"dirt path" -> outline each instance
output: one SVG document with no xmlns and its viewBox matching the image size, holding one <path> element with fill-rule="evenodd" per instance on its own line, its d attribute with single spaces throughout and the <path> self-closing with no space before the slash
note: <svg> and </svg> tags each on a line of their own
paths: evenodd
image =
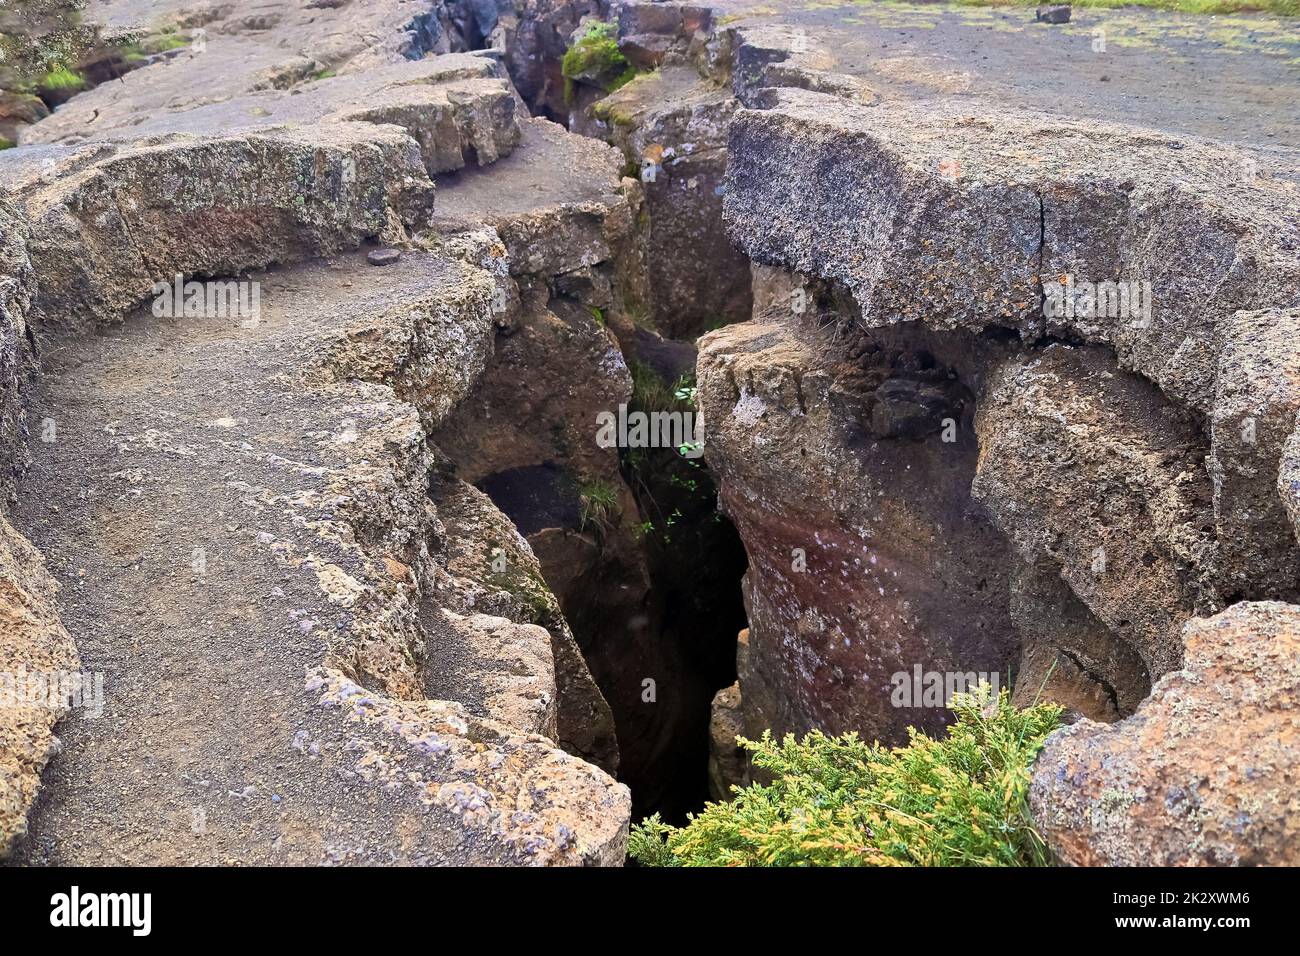
<svg viewBox="0 0 1300 956">
<path fill-rule="evenodd" d="M 50 766 L 19 862 L 54 864 L 163 864 L 392 862 L 394 846 L 410 861 L 447 862 L 465 858 L 464 834 L 447 821 L 432 826 L 410 789 L 366 787 L 351 763 L 371 742 L 314 707 L 303 680 L 353 619 L 346 602 L 330 602 L 314 578 L 327 567 L 362 576 L 329 497 L 329 481 L 353 446 L 400 411 L 368 385 L 306 390 L 298 380 L 344 323 L 387 295 L 413 298 L 454 280 L 446 264 L 425 256 L 380 270 L 357 256 L 261 276 L 261 320 L 250 330 L 233 319 L 157 319 L 145 313 L 101 334 L 61 343 L 49 352 L 35 421 L 54 420 L 58 440 L 33 446 L 36 460 L 21 490 L 17 519 L 48 556 L 62 587 L 62 618 L 81 650 L 84 669 L 104 673 L 106 707 L 100 718 L 77 714 L 60 726 L 66 752 Z"/>
</svg>

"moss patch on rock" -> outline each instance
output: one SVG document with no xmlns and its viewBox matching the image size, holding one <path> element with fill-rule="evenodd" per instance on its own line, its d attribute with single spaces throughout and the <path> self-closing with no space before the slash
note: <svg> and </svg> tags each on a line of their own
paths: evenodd
<svg viewBox="0 0 1300 956">
<path fill-rule="evenodd" d="M 619 50 L 613 24 L 596 22 L 589 25 L 586 31 L 566 52 L 562 61 L 562 74 L 565 79 L 565 90 L 566 100 L 571 100 L 575 82 L 600 87 L 606 92 L 613 92 L 632 80 L 637 74 L 637 70 Z"/>
</svg>

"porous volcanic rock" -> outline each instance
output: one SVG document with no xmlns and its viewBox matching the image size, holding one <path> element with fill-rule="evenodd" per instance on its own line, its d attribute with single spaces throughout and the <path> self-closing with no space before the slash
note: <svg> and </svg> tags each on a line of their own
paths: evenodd
<svg viewBox="0 0 1300 956">
<path fill-rule="evenodd" d="M 29 257 L 39 277 L 34 317 L 44 326 L 73 327 L 113 320 L 150 295 L 156 282 L 171 282 L 176 275 L 230 275 L 252 268 L 353 247 L 369 237 L 403 241 L 407 227 L 427 221 L 433 191 L 416 145 L 402 130 L 365 123 L 338 123 L 309 128 L 294 127 L 207 139 L 180 134 L 123 146 L 38 146 L 0 153 L 0 184 L 30 221 Z"/>
<path fill-rule="evenodd" d="M 737 663 L 747 722 L 781 732 L 858 730 L 867 739 L 904 740 L 908 725 L 936 729 L 945 721 L 945 708 L 909 700 L 902 707 L 891 700 L 899 673 L 911 689 L 913 671 L 1005 676 L 1018 648 L 1008 612 L 1009 547 L 969 492 L 978 453 L 972 421 L 975 406 L 966 373 L 974 343 L 928 335 L 923 329 L 900 329 L 845 355 L 831 329 L 819 330 L 811 300 L 806 317 L 791 313 L 790 298 L 771 292 L 770 283 L 755 295 L 763 307 L 758 318 L 710 333 L 701 339 L 698 388 L 706 424 L 705 457 L 721 477 L 720 502 L 739 530 L 750 561 L 744 584 L 750 626 L 747 654 Z"/>
<path fill-rule="evenodd" d="M 700 77 L 692 67 L 673 64 L 636 79 L 590 108 L 598 124 L 593 131 L 620 148 L 642 182 L 649 222 L 647 236 L 651 317 L 657 330 L 672 338 L 694 337 L 710 327 L 749 318 L 752 308 L 748 259 L 735 248 L 723 228 L 721 211 L 723 184 L 728 161 L 727 138 L 730 121 L 738 104 L 729 92 Z"/>
<path fill-rule="evenodd" d="M 1050 736 L 1034 767 L 1030 804 L 1038 828 L 1060 861 L 1073 865 L 1144 866 L 1197 865 L 1295 865 L 1300 858 L 1300 778 L 1296 758 L 1296 713 L 1300 703 L 1300 608 L 1277 602 L 1240 603 L 1213 617 L 1193 619 L 1184 629 L 1184 668 L 1163 677 L 1134 715 L 1110 727 L 1083 720 Z"/>
<path fill-rule="evenodd" d="M 734 238 L 752 259 L 835 280 L 849 289 L 868 327 L 915 320 L 939 329 L 1004 327 L 1027 337 L 1068 336 L 1114 348 L 1121 367 L 1141 373 L 1175 399 L 1205 413 L 1213 404 L 1217 351 L 1225 320 L 1237 310 L 1294 305 L 1300 289 L 1300 226 L 1295 217 L 1297 184 L 1272 175 L 1250 155 L 1223 145 L 1127 127 L 997 112 L 975 116 L 943 103 L 873 109 L 814 92 L 786 88 L 772 92 L 768 109 L 739 111 L 731 126 L 731 154 L 724 208 Z M 1150 283 L 1149 315 L 1044 314 L 1044 286 L 1072 277 L 1077 281 Z"/>
<path fill-rule="evenodd" d="M 40 788 L 41 774 L 47 762 L 59 751 L 60 743 L 53 733 L 56 722 L 68 712 L 72 701 L 59 698 L 56 689 L 61 679 L 81 674 L 77 647 L 59 619 L 56 599 L 58 586 L 48 572 L 41 553 L 0 514 L 0 859 L 4 859 L 27 828 L 27 813 Z"/>
<path fill-rule="evenodd" d="M 1204 466 L 1205 446 L 1193 418 L 1166 401 L 1149 382 L 1115 369 L 1104 351 L 1053 344 L 1041 352 L 1013 359 L 993 374 L 975 419 L 981 450 L 972 488 L 1027 565 L 1055 569 L 1074 593 L 1119 640 L 1136 650 L 1153 680 L 1180 665 L 1182 623 L 1191 615 L 1216 610 L 1220 599 L 1213 580 L 1218 544 L 1212 533 L 1211 488 Z"/>
</svg>

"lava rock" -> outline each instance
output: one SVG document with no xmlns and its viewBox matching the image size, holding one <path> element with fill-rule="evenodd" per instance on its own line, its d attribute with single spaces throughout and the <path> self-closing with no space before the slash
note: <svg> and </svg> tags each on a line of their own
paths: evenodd
<svg viewBox="0 0 1300 956">
<path fill-rule="evenodd" d="M 1294 822 L 1300 809 L 1300 793 L 1294 786 L 1297 757 L 1296 707 L 1300 702 L 1300 608 L 1277 602 L 1240 603 L 1213 617 L 1193 620 L 1184 628 L 1185 668 L 1161 680 L 1133 717 L 1110 726 L 1083 720 L 1050 736 L 1035 765 L 1029 803 L 1038 829 L 1060 862 L 1067 865 L 1295 865 L 1300 857 Z"/>
<path fill-rule="evenodd" d="M 385 266 L 397 263 L 401 258 L 401 251 L 390 248 L 382 248 L 370 251 L 367 256 L 367 260 L 373 265 L 380 266 Z"/>
<path fill-rule="evenodd" d="M 1059 5 L 1039 5 L 1036 10 L 1036 21 L 1051 24 L 1062 24 L 1070 22 L 1072 14 L 1072 6 L 1067 4 Z"/>
</svg>

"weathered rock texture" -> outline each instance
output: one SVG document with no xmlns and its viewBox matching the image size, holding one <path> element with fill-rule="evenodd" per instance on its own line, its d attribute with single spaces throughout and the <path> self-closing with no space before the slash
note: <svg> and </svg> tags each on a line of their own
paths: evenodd
<svg viewBox="0 0 1300 956">
<path fill-rule="evenodd" d="M 993 374 L 977 416 L 980 464 L 971 489 L 1013 544 L 1020 562 L 1056 573 L 1117 641 L 1134 649 L 1154 678 L 1180 666 L 1182 624 L 1188 617 L 1214 608 L 1220 600 L 1212 578 L 1217 556 L 1204 444 L 1193 418 L 1164 399 L 1154 385 L 1119 370 L 1102 350 L 1053 345 L 1027 358 L 1018 357 Z"/>
<path fill-rule="evenodd" d="M 673 65 L 643 76 L 591 107 L 598 124 L 595 131 L 620 148 L 643 184 L 648 221 L 649 313 L 656 329 L 673 338 L 694 337 L 710 327 L 747 318 L 752 308 L 748 261 L 733 245 L 724 231 L 721 212 L 723 183 L 727 166 L 727 132 L 737 104 L 730 92 L 701 77 L 691 65 Z"/>
<path fill-rule="evenodd" d="M 365 124 L 338 124 L 305 129 L 288 127 L 274 131 L 207 139 L 182 135 L 126 146 L 36 147 L 0 154 L 0 185 L 15 197 L 32 225 L 27 251 L 37 275 L 36 316 L 43 325 L 75 327 L 117 317 L 152 294 L 154 284 L 178 275 L 227 275 L 276 262 L 353 247 L 366 238 L 402 239 L 408 226 L 427 220 L 433 192 L 414 142 L 399 130 Z"/>
<path fill-rule="evenodd" d="M 860 730 L 892 741 L 928 719 L 891 707 L 887 673 L 893 667 L 1009 674 L 1018 704 L 1046 697 L 1089 719 L 1049 743 L 1036 784 L 1036 809 L 1068 859 L 1087 862 L 1242 862 L 1280 859 L 1294 749 L 1283 742 L 1250 766 L 1227 758 L 1266 698 L 1285 714 L 1289 669 L 1270 669 L 1252 636 L 1239 661 L 1207 635 L 1286 631 L 1290 605 L 1242 605 L 1209 623 L 1186 624 L 1243 599 L 1299 599 L 1295 328 L 1300 256 L 1294 158 L 1283 150 L 1267 161 L 1237 148 L 1153 131 L 949 104 L 880 102 L 829 73 L 815 44 L 794 55 L 787 31 L 743 28 L 711 46 L 745 108 L 732 116 L 723 207 L 730 235 L 755 262 L 755 319 L 704 337 L 699 360 L 707 455 L 750 556 L 748 648 L 739 656 L 741 725 Z M 1174 754 L 1203 725 L 1205 764 L 1223 763 L 1221 778 L 1155 796 L 1143 786 L 1176 779 Z M 1086 292 L 1106 282 L 1113 297 L 1090 309 Z M 1173 717 L 1194 696 L 1202 724 Z M 737 704 L 725 695 L 714 711 L 721 727 Z M 1258 798 L 1251 811 L 1235 804 L 1237 792 Z"/>
<path fill-rule="evenodd" d="M 498 318 L 494 357 L 461 413 L 433 434 L 435 442 L 457 463 L 457 476 L 485 490 L 527 537 L 604 697 L 615 704 L 621 778 L 632 784 L 639 806 L 656 807 L 667 794 L 693 785 L 680 771 L 684 752 L 702 754 L 706 738 L 703 718 L 712 688 L 700 685 L 681 645 L 700 638 L 670 629 L 662 600 L 653 595 L 641 514 L 621 468 L 618 448 L 597 445 L 597 413 L 614 413 L 631 399 L 632 381 L 617 330 L 630 328 L 628 303 L 644 297 L 646 282 L 638 219 L 644 197 L 639 183 L 622 175 L 618 151 L 539 118 L 526 121 L 517 152 L 492 166 L 440 177 L 436 226 L 448 234 L 486 222 L 498 231 L 508 251 L 509 273 L 515 288 Z M 594 515 L 589 500 L 604 493 L 613 502 L 607 514 Z M 666 689 L 657 701 L 642 700 L 646 678 Z"/>
<path fill-rule="evenodd" d="M 267 90 L 143 118 L 133 114 L 97 118 L 94 138 L 122 141 L 177 132 L 201 135 L 237 132 L 282 125 L 333 122 L 389 123 L 404 128 L 418 142 L 430 175 L 462 167 L 468 162 L 489 163 L 510 152 L 519 137 L 516 98 L 498 63 L 485 56 L 455 54 L 419 61 L 380 66 L 362 73 L 342 75 L 305 82 L 290 97 L 277 90 Z M 27 141 L 68 141 L 72 138 L 62 130 L 41 126 L 34 128 Z"/>
<path fill-rule="evenodd" d="M 1185 668 L 1164 677 L 1132 717 L 1111 728 L 1084 720 L 1053 735 L 1037 761 L 1031 791 L 1031 805 L 1038 828 L 1061 861 L 1073 865 L 1143 866 L 1200 865 L 1295 865 L 1300 856 L 1300 807 L 1295 717 L 1300 698 L 1300 608 L 1276 602 L 1241 603 L 1215 616 L 1189 622 L 1184 629 Z"/>
<path fill-rule="evenodd" d="M 59 619 L 56 600 L 57 586 L 47 570 L 41 554 L 0 515 L 0 859 L 8 855 L 16 840 L 27 832 L 26 814 L 40 788 L 40 775 L 47 761 L 58 752 L 59 743 L 53 732 L 55 722 L 66 714 L 71 703 L 53 699 L 48 681 L 80 670 L 76 647 Z M 30 690 L 38 699 L 27 697 Z"/>
<path fill-rule="evenodd" d="M 749 647 L 739 674 L 748 720 L 781 732 L 858 730 L 867 738 L 900 739 L 908 725 L 935 728 L 944 720 L 944 708 L 892 704 L 893 675 L 921 670 L 1006 675 L 1016 649 L 1008 611 L 1008 547 L 969 492 L 978 453 L 972 422 L 974 401 L 958 370 L 970 361 L 970 341 L 946 340 L 914 330 L 861 345 L 856 357 L 836 355 L 835 335 L 790 312 L 790 297 L 760 290 L 755 298 L 768 304 L 755 320 L 708 334 L 701 342 L 699 385 L 707 427 L 706 457 L 722 476 L 721 501 L 745 541 L 750 564 L 744 583 L 750 622 Z"/>
<path fill-rule="evenodd" d="M 940 329 L 1012 328 L 1031 341 L 1049 333 L 1112 347 L 1121 367 L 1140 373 L 1176 400 L 1205 413 L 1212 407 L 1218 347 L 1233 311 L 1294 303 L 1300 283 L 1294 182 L 1256 174 L 1251 156 L 1227 147 L 1139 130 L 1008 115 L 975 117 L 940 106 L 880 110 L 846 105 L 843 100 L 801 90 L 776 90 L 769 109 L 741 112 L 732 125 L 731 151 L 744 159 L 731 164 L 725 208 L 736 239 L 751 257 L 840 282 L 850 291 L 867 327 L 916 320 Z M 1044 286 L 1068 276 L 1092 282 L 1128 280 L 1151 282 L 1150 321 L 1144 316 L 1044 315 Z"/>
</svg>

